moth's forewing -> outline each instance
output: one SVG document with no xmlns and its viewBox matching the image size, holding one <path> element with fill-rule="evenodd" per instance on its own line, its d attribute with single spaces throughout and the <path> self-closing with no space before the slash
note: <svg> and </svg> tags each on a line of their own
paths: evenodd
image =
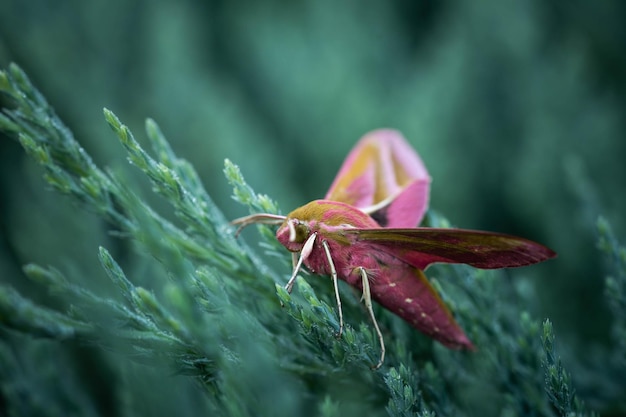
<svg viewBox="0 0 626 417">
<path fill-rule="evenodd" d="M 517 267 L 538 263 L 555 257 L 556 253 L 544 246 L 531 240 L 509 235 L 489 232 L 461 229 L 415 228 L 411 229 L 351 229 L 344 232 L 356 246 L 361 242 L 386 252 L 421 270 L 433 263 L 454 263 L 465 264 L 484 269 L 489 269 Z"/>
<path fill-rule="evenodd" d="M 354 147 L 344 162 L 324 199 L 346 203 L 368 213 L 383 227 L 415 227 L 420 223 L 428 207 L 430 184 L 430 178 L 422 160 L 399 132 L 391 129 L 381 129 L 366 134 Z"/>
</svg>

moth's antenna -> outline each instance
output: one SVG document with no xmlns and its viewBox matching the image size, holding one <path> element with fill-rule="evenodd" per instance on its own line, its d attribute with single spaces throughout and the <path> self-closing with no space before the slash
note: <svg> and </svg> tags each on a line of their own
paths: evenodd
<svg viewBox="0 0 626 417">
<path fill-rule="evenodd" d="M 234 220 L 229 223 L 238 227 L 235 232 L 235 236 L 238 236 L 243 229 L 244 228 L 249 225 L 257 223 L 273 225 L 280 225 L 286 218 L 285 216 L 264 213 L 260 213 L 242 217 Z"/>
</svg>

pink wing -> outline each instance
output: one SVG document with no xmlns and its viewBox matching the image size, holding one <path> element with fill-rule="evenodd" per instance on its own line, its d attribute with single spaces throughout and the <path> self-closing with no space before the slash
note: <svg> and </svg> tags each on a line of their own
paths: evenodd
<svg viewBox="0 0 626 417">
<path fill-rule="evenodd" d="M 384 229 L 346 229 L 343 233 L 357 246 L 360 242 L 375 246 L 379 250 L 386 252 L 419 269 L 423 270 L 432 263 L 461 263 L 484 269 L 490 269 L 525 266 L 541 262 L 557 256 L 552 250 L 538 243 L 519 237 L 497 233 L 462 229 L 419 228 L 407 229 Z"/>
<path fill-rule="evenodd" d="M 411 325 L 449 348 L 456 349 L 474 349 L 473 345 L 455 319 L 452 314 L 439 295 L 429 282 L 421 270 L 405 265 L 405 267 L 391 269 L 385 273 L 379 273 L 371 283 L 372 297 L 380 304 L 406 321 Z"/>
<path fill-rule="evenodd" d="M 383 227 L 414 227 L 420 223 L 428 206 L 430 183 L 430 177 L 421 159 L 406 141 L 399 131 L 388 129 L 382 129 L 368 133 L 359 141 L 348 155 L 324 199 L 350 204 L 368 213 Z"/>
</svg>

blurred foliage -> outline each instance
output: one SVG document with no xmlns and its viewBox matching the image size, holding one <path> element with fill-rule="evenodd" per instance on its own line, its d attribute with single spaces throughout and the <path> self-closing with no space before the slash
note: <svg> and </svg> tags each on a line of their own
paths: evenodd
<svg viewBox="0 0 626 417">
<path fill-rule="evenodd" d="M 149 378 L 158 386 L 171 386 L 171 377 L 154 375 L 154 371 L 168 369 L 180 375 L 182 388 L 195 381 L 187 414 L 247 415 L 313 415 L 312 409 L 324 415 L 359 415 L 386 411 L 388 415 L 460 415 L 477 412 L 482 415 L 591 415 L 574 392 L 571 380 L 555 350 L 551 322 L 545 321 L 541 347 L 539 325 L 530 315 L 511 306 L 516 299 L 523 305 L 532 298 L 509 284 L 503 273 L 448 266 L 434 270 L 450 278 L 445 284 L 430 276 L 445 298 L 450 296 L 461 323 L 465 324 L 481 353 L 451 351 L 411 332 L 388 312 L 381 315 L 382 323 L 394 345 L 380 371 L 370 370 L 376 359 L 374 331 L 363 323 L 358 330 L 348 325 L 341 339 L 334 337 L 339 328 L 334 311 L 305 280 L 298 280 L 299 296 L 292 298 L 280 284 L 275 285 L 280 304 L 267 284 L 277 275 L 236 239 L 226 220 L 204 189 L 193 166 L 176 155 L 154 121 L 146 122 L 146 133 L 156 158 L 150 155 L 111 111 L 105 109 L 104 117 L 126 151 L 128 160 L 149 178 L 153 191 L 172 206 L 175 221 L 167 220 L 136 195 L 123 178 L 96 165 L 19 67 L 13 64 L 0 74 L 0 89 L 14 104 L 0 113 L 0 129 L 16 136 L 28 155 L 43 168 L 45 181 L 54 189 L 104 219 L 117 237 L 128 241 L 153 268 L 145 288 L 129 278 L 107 249 L 100 247 L 99 262 L 115 289 L 111 298 L 91 290 L 85 279 L 70 280 L 56 268 L 27 264 L 23 273 L 63 305 L 57 309 L 30 300 L 8 285 L 0 285 L 0 330 L 3 334 L 0 368 L 3 411 L 10 415 L 99 415 L 137 415 L 171 413 L 151 400 L 158 392 L 131 381 Z M 600 223 L 603 249 L 611 257 L 619 256 L 616 278 L 607 279 L 607 290 L 618 329 L 625 315 L 623 253 L 605 220 Z M 93 366 L 102 370 L 88 376 L 41 355 L 38 339 L 56 340 L 57 360 L 76 341 L 94 347 Z M 277 207 L 268 197 L 256 194 L 245 182 L 239 168 L 226 159 L 225 175 L 234 188 L 234 199 L 253 211 L 277 212 Z M 118 390 L 117 378 L 124 379 L 129 359 L 145 366 Z M 266 227 L 261 227 L 266 249 L 275 255 L 280 246 Z M 595 370 L 615 392 L 623 388 L 618 378 L 608 378 L 603 369 Z M 175 389 L 166 391 L 171 404 L 185 403 L 188 398 Z M 431 211 L 426 222 L 435 227 L 449 226 L 449 222 Z M 621 334 L 615 331 L 616 347 L 609 355 L 614 358 L 623 357 Z M 110 365 L 100 356 L 104 351 L 121 355 Z M 345 305 L 353 315 L 359 302 L 353 296 Z M 605 406 L 619 406 L 619 397 L 607 396 Z M 36 372 L 39 367 L 48 368 L 43 377 Z M 478 390 L 490 392 L 488 403 Z M 77 384 L 85 378 L 92 384 Z M 107 404 L 96 403 L 104 396 Z"/>
<path fill-rule="evenodd" d="M 387 126 L 402 130 L 424 158 L 433 178 L 432 207 L 446 214 L 458 226 L 514 233 L 543 242 L 560 253 L 556 261 L 508 273 L 519 297 L 507 314 L 511 326 L 525 309 L 534 317 L 550 317 L 557 336 L 557 346 L 579 396 L 595 409 L 613 413 L 617 399 L 626 397 L 617 365 L 602 377 L 598 370 L 623 350 L 623 287 L 623 271 L 612 255 L 606 264 L 596 250 L 596 220 L 601 213 L 619 237 L 625 235 L 624 213 L 626 75 L 624 2 L 495 1 L 473 2 L 300 2 L 88 1 L 0 1 L 0 67 L 14 60 L 34 79 L 93 160 L 94 166 L 110 166 L 119 185 L 137 190 L 139 196 L 174 227 L 196 216 L 191 203 L 177 209 L 167 204 L 175 190 L 162 189 L 155 198 L 149 190 L 156 186 L 122 164 L 125 150 L 113 139 L 99 111 L 104 105 L 123 115 L 132 130 L 139 130 L 146 115 L 154 117 L 169 134 L 172 147 L 195 167 L 208 193 L 231 219 L 244 213 L 230 199 L 231 191 L 220 170 L 225 157 L 236 162 L 256 188 L 273 196 L 285 211 L 324 194 L 345 155 L 356 139 L 370 129 Z M 68 301 L 51 295 L 25 277 L 21 267 L 32 262 L 62 269 L 68 280 L 106 299 L 119 293 L 93 261 L 101 245 L 138 287 L 156 289 L 162 272 L 147 253 L 167 264 L 164 253 L 139 247 L 90 202 L 88 211 L 77 210 L 71 199 L 61 199 L 41 187 L 41 171 L 13 140 L 1 138 L 0 145 L 0 278 L 31 302 L 19 305 L 65 311 Z M 62 347 L 10 334 L 16 350 L 1 354 L 21 365 L 32 359 L 47 369 L 43 374 L 23 364 L 14 387 L 37 383 L 39 396 L 56 388 L 59 405 L 106 410 L 112 397 L 133 411 L 168 410 L 163 397 L 142 403 L 137 376 L 154 371 L 136 368 L 90 345 Z M 477 388 L 454 393 L 472 405 L 484 405 L 489 395 Z M 43 360 L 47 351 L 58 352 L 59 366 L 67 365 L 66 379 L 56 386 L 59 369 Z M 316 410 L 330 416 L 339 407 L 331 394 Z M 79 384 L 96 393 L 104 377 L 112 380 L 100 394 L 72 393 Z M 267 296 L 277 275 L 262 273 L 268 280 L 259 285 Z M 309 377 L 302 392 L 329 379 Z M 205 401 L 189 393 L 185 400 L 201 408 Z M 208 248 L 183 246 L 200 258 Z M 148 222 L 141 210 L 122 214 Z M 276 321 L 273 304 L 274 300 L 264 300 L 269 315 Z M 286 334 L 282 321 L 275 332 L 297 340 L 298 334 Z M 156 125 L 148 123 L 149 138 L 157 139 Z M 331 387 L 345 390 L 348 379 L 338 380 Z M 368 390 L 349 386 L 355 399 Z M 1 96 L 3 107 L 15 105 L 11 97 Z M 177 236 L 156 226 L 145 230 Z M 475 372 L 491 375 L 481 361 Z M 415 390 L 411 375 L 399 377 Z M 186 391 L 179 385 L 174 390 L 180 400 Z M 111 202 L 110 211 L 120 210 L 120 201 Z M 200 218 L 196 227 L 203 229 L 209 222 Z M 103 184 L 81 184 L 84 191 Z M 93 371 L 92 378 L 83 370 L 86 362 Z M 288 378 L 279 386 L 289 394 Z M 187 265 L 169 274 L 185 273 Z M 407 335 L 415 344 L 420 335 Z M 487 286 L 484 291 L 503 291 Z"/>
</svg>

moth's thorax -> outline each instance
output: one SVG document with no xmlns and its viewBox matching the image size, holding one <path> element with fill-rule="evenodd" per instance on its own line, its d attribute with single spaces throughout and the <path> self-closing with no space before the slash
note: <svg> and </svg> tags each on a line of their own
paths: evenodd
<svg viewBox="0 0 626 417">
<path fill-rule="evenodd" d="M 297 219 L 303 222 L 322 224 L 327 227 L 335 227 L 370 228 L 376 228 L 380 226 L 367 214 L 351 205 L 339 202 L 327 200 L 315 200 L 292 211 L 287 217 L 287 219 Z"/>
<path fill-rule="evenodd" d="M 332 240 L 337 240 L 341 243 L 350 243 L 342 237 L 341 231 L 352 228 L 376 228 L 380 227 L 369 215 L 354 207 L 344 203 L 326 200 L 315 200 L 292 211 L 277 231 L 277 239 L 289 250 L 293 252 L 300 251 L 305 242 L 314 233 L 318 233 L 320 240 L 332 233 Z"/>
</svg>

